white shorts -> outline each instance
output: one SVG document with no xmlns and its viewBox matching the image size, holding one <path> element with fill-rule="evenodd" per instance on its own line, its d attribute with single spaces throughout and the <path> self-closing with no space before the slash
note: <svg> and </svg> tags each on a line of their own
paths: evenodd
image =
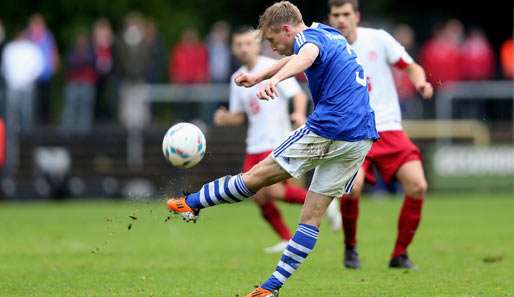
<svg viewBox="0 0 514 297">
<path fill-rule="evenodd" d="M 338 141 L 331 140 L 320 136 L 312 132 L 305 127 L 301 127 L 291 133 L 287 139 L 272 152 L 272 158 L 286 171 L 292 176 L 297 178 L 314 168 L 315 170 L 309 191 L 335 198 L 340 198 L 343 194 L 351 192 L 356 175 L 372 145 L 372 140 L 362 140 L 354 142 Z"/>
</svg>

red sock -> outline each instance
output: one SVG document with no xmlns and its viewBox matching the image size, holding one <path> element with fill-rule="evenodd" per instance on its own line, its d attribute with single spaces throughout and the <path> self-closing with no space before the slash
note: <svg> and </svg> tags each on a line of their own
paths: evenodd
<svg viewBox="0 0 514 297">
<path fill-rule="evenodd" d="M 304 188 L 296 186 L 289 185 L 285 185 L 285 190 L 284 201 L 288 203 L 300 204 L 304 204 L 306 195 L 307 195 L 307 191 Z"/>
<path fill-rule="evenodd" d="M 263 217 L 280 237 L 281 239 L 286 240 L 290 240 L 292 236 L 288 228 L 283 219 L 279 210 L 276 205 L 273 201 L 267 201 L 264 205 L 260 205 L 261 213 Z"/>
<path fill-rule="evenodd" d="M 400 214 L 398 222 L 398 235 L 392 257 L 396 257 L 406 253 L 407 248 L 413 239 L 419 224 L 421 217 L 421 212 L 423 203 L 423 199 L 416 199 L 411 197 L 405 196 L 402 208 Z"/>
<path fill-rule="evenodd" d="M 345 246 L 348 248 L 353 248 L 356 246 L 357 240 L 356 242 L 357 223 L 359 212 L 359 203 L 360 197 L 354 197 L 352 198 L 348 195 L 344 195 L 340 200 L 340 208 L 342 217 L 344 240 Z"/>
</svg>

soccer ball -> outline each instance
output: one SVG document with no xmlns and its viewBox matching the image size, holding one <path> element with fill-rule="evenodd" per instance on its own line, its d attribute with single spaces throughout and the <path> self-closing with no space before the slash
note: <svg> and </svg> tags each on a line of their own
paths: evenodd
<svg viewBox="0 0 514 297">
<path fill-rule="evenodd" d="M 165 134 L 162 145 L 163 153 L 167 160 L 174 166 L 182 168 L 191 168 L 200 162 L 205 154 L 206 148 L 206 142 L 205 137 L 201 130 L 196 126 L 190 123 L 178 123 L 170 128 Z"/>
</svg>

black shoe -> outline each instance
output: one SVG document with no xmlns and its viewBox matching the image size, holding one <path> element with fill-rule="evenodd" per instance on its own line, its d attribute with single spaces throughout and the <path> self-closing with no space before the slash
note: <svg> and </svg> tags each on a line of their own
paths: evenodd
<svg viewBox="0 0 514 297">
<path fill-rule="evenodd" d="M 410 260 L 407 254 L 403 254 L 403 255 L 398 256 L 391 259 L 389 265 L 390 268 L 412 269 L 417 269 L 416 265 Z"/>
<path fill-rule="evenodd" d="M 343 263 L 346 268 L 353 269 L 359 269 L 360 267 L 360 261 L 356 248 L 348 248 L 348 246 L 345 250 L 344 255 L 344 259 Z"/>
</svg>

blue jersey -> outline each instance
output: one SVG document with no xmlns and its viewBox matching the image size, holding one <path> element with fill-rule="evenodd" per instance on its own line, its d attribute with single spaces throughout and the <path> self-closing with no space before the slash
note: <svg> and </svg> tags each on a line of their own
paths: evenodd
<svg viewBox="0 0 514 297">
<path fill-rule="evenodd" d="M 355 54 L 344 37 L 334 28 L 321 24 L 314 23 L 311 27 L 295 35 L 294 53 L 298 54 L 303 45 L 310 43 L 316 45 L 319 49 L 319 54 L 315 61 L 305 72 L 314 103 L 314 110 L 308 118 L 306 125 L 309 130 L 323 137 L 334 140 L 355 141 L 366 139 L 378 139 L 378 134 L 375 125 L 374 113 L 370 106 L 366 80 L 363 69 L 358 63 Z"/>
</svg>

